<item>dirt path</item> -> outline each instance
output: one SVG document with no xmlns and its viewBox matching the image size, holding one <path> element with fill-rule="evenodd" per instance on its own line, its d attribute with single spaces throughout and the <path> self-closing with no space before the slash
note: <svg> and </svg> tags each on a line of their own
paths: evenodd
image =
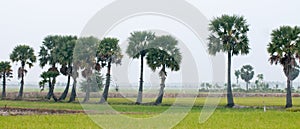
<svg viewBox="0 0 300 129">
<path fill-rule="evenodd" d="M 84 111 L 72 110 L 62 110 L 46 109 L 40 109 L 24 108 L 15 108 L 7 107 L 3 107 L 1 108 L 0 109 L 0 116 L 9 116 L 26 115 L 44 115 L 61 114 L 73 114 L 84 113 Z"/>
</svg>

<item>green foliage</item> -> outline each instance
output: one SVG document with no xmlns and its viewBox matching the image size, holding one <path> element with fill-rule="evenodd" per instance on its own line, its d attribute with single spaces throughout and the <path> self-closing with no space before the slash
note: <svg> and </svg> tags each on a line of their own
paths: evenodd
<svg viewBox="0 0 300 129">
<path fill-rule="evenodd" d="M 169 35 L 165 36 L 162 36 L 158 37 L 149 44 L 151 45 L 149 45 L 151 49 L 149 49 L 147 57 L 146 56 L 148 66 L 154 71 L 158 68 L 162 68 L 162 72 L 165 72 L 166 75 L 166 72 L 164 68 L 164 67 L 172 69 L 170 70 L 173 71 L 177 71 L 180 69 L 180 65 L 182 58 L 182 57 L 178 47 L 177 49 L 178 42 L 175 38 Z"/>
<path fill-rule="evenodd" d="M 61 36 L 58 45 L 57 43 L 57 48 L 58 48 L 56 52 L 57 52 L 58 60 L 59 64 L 63 65 L 62 66 L 62 68 L 60 70 L 61 73 L 66 76 L 67 75 L 71 75 L 72 71 L 73 56 L 74 50 L 76 44 L 77 38 L 76 36 Z"/>
<path fill-rule="evenodd" d="M 29 46 L 25 45 L 19 45 L 15 47 L 13 51 L 10 55 L 10 60 L 11 58 L 12 62 L 18 62 L 20 61 L 23 67 L 26 63 L 30 69 L 36 61 L 36 56 L 34 54 L 34 49 Z"/>
<path fill-rule="evenodd" d="M 97 62 L 102 62 L 102 64 L 107 64 L 105 63 L 109 62 L 117 64 L 121 64 L 121 59 L 122 61 L 123 56 L 121 52 L 121 49 L 118 44 L 119 40 L 115 38 L 104 38 L 100 43 L 98 46 L 97 53 Z"/>
<path fill-rule="evenodd" d="M 151 41 L 155 39 L 155 33 L 146 31 L 137 31 L 130 34 L 132 35 L 128 38 L 129 43 L 129 47 L 128 45 L 126 52 L 127 53 L 129 57 L 135 58 L 139 58 L 141 56 L 145 56 L 148 50 L 149 46 L 148 46 Z"/>
<path fill-rule="evenodd" d="M 242 66 L 242 67 L 240 71 L 242 73 L 240 75 L 242 80 L 243 79 L 246 83 L 250 83 L 248 82 L 254 77 L 254 73 L 253 68 L 251 65 L 246 65 Z"/>
<path fill-rule="evenodd" d="M 234 55 L 244 54 L 248 54 L 250 49 L 248 44 L 249 40 L 248 41 L 247 33 L 249 30 L 249 26 L 247 23 L 245 18 L 241 16 L 237 16 L 235 15 L 231 16 L 227 15 L 223 15 L 220 17 L 214 18 L 209 25 L 209 29 L 211 32 L 211 34 L 208 39 L 209 41 L 208 48 L 209 54 L 214 55 L 219 52 L 230 52 Z"/>
<path fill-rule="evenodd" d="M 84 92 L 85 92 L 88 85 L 91 86 L 90 89 L 91 92 L 98 92 L 103 89 L 103 81 L 104 79 L 100 73 L 96 72 L 91 76 L 91 80 L 90 82 L 86 80 L 82 81 L 80 84 L 81 87 L 80 88 L 81 91 Z M 91 84 L 88 84 L 89 83 Z"/>
<path fill-rule="evenodd" d="M 87 78 L 92 75 L 94 66 L 96 61 L 96 57 L 97 47 L 100 42 L 96 37 L 92 37 L 92 36 L 90 37 L 83 37 L 78 39 L 76 45 L 74 49 L 74 57 L 73 61 L 75 66 L 83 70 L 82 72 L 81 72 L 84 78 Z"/>
<path fill-rule="evenodd" d="M 238 80 L 241 74 L 241 71 L 239 70 L 235 70 L 235 73 L 234 73 L 236 77 L 237 83 L 238 85 Z"/>
<path fill-rule="evenodd" d="M 45 71 L 47 72 L 43 72 L 40 76 L 42 79 L 39 83 L 39 84 L 41 91 L 43 91 L 45 87 L 46 83 L 47 83 L 52 80 L 50 79 L 53 78 L 57 78 L 55 77 L 59 76 L 59 72 L 57 71 Z"/>
<path fill-rule="evenodd" d="M 12 73 L 13 75 L 11 67 L 10 62 L 5 62 L 1 61 L 0 64 L 0 78 L 3 78 L 4 76 L 8 78 L 12 78 L 12 76 L 13 78 Z"/>
<path fill-rule="evenodd" d="M 300 55 L 300 35 L 300 27 L 296 26 L 294 27 L 286 26 L 282 26 L 277 29 L 273 30 L 271 34 L 271 41 L 268 45 L 268 46 L 267 50 L 270 55 L 269 61 L 273 64 L 277 65 L 278 63 L 282 65 L 285 74 L 290 80 L 294 80 L 299 74 L 298 65 L 296 61 L 298 59 L 299 61 Z"/>
</svg>

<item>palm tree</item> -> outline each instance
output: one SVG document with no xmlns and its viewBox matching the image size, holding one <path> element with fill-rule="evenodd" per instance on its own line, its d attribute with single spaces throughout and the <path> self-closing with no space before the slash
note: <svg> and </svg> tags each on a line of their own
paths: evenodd
<svg viewBox="0 0 300 129">
<path fill-rule="evenodd" d="M 240 70 L 235 70 L 235 73 L 234 73 L 236 77 L 236 81 L 237 81 L 236 83 L 238 84 L 238 79 L 239 79 L 241 73 Z"/>
<path fill-rule="evenodd" d="M 62 66 L 60 70 L 60 71 L 63 75 L 68 77 L 67 82 L 67 83 L 66 87 L 64 91 L 58 100 L 60 101 L 65 99 L 67 96 L 69 90 L 71 77 L 72 75 L 73 56 L 74 48 L 76 44 L 77 37 L 75 36 L 62 36 L 59 41 L 57 49 L 58 48 L 59 48 L 57 53 L 59 58 L 59 62 Z"/>
<path fill-rule="evenodd" d="M 142 103 L 143 87 L 143 72 L 144 66 L 143 68 L 144 63 L 144 59 L 148 51 L 148 46 L 149 42 L 155 39 L 155 34 L 151 32 L 143 31 L 137 31 L 132 33 L 131 34 L 131 35 L 128 40 L 129 40 L 129 45 L 126 51 L 126 52 L 130 58 L 136 59 L 140 58 L 141 61 L 140 66 L 141 64 L 140 73 L 140 78 L 138 95 L 137 99 L 136 104 L 138 104 Z"/>
<path fill-rule="evenodd" d="M 159 68 L 161 68 L 159 75 L 161 78 L 160 90 L 157 98 L 155 102 L 156 105 L 162 103 L 163 96 L 164 94 L 165 82 L 167 75 L 166 68 L 172 69 L 170 70 L 173 71 L 177 71 L 180 69 L 180 65 L 182 57 L 180 52 L 178 48 L 177 47 L 178 42 L 174 37 L 167 35 L 169 36 L 162 36 L 158 37 L 154 40 L 151 43 L 151 48 L 148 53 L 147 58 L 146 56 L 148 66 L 154 71 Z"/>
<path fill-rule="evenodd" d="M 54 94 L 54 89 L 56 81 L 56 78 L 59 74 L 59 72 L 56 66 L 59 62 L 58 50 L 60 49 L 58 46 L 61 36 L 55 35 L 53 37 L 52 35 L 45 37 L 39 53 L 39 59 L 40 65 L 43 69 L 48 63 L 50 66 L 50 67 L 47 72 L 50 72 L 49 75 L 53 75 L 49 81 L 53 81 L 49 83 L 49 90 L 46 98 L 50 100 L 52 98 L 56 101 L 58 100 Z"/>
<path fill-rule="evenodd" d="M 26 63 L 30 69 L 36 61 L 36 56 L 34 54 L 34 49 L 29 46 L 25 45 L 19 45 L 15 47 L 13 51 L 10 55 L 10 60 L 11 58 L 12 62 L 21 62 L 21 66 L 18 70 L 18 76 L 19 80 L 21 77 L 21 84 L 18 96 L 17 95 L 17 99 L 22 99 L 23 95 L 24 83 L 24 76 L 27 71 L 25 68 Z"/>
<path fill-rule="evenodd" d="M 246 91 L 248 91 L 248 86 L 250 82 L 250 80 L 254 77 L 254 73 L 253 68 L 251 65 L 245 65 L 241 68 L 240 72 L 241 70 L 241 74 L 239 75 L 241 75 L 241 79 L 243 79 L 246 83 Z"/>
<path fill-rule="evenodd" d="M 269 61 L 273 64 L 277 65 L 278 63 L 282 65 L 283 66 L 283 70 L 287 78 L 287 87 L 286 104 L 286 108 L 291 107 L 292 107 L 291 83 L 291 81 L 295 79 L 299 74 L 298 65 L 296 61 L 298 59 L 299 61 L 300 55 L 300 27 L 296 26 L 294 27 L 286 26 L 282 26 L 277 29 L 273 30 L 271 34 L 271 41 L 268 45 L 268 46 L 267 50 L 270 55 Z"/>
<path fill-rule="evenodd" d="M 234 102 L 232 93 L 231 82 L 231 64 L 232 56 L 235 55 L 244 54 L 248 54 L 249 52 L 248 40 L 247 33 L 249 30 L 249 26 L 247 23 L 245 18 L 241 16 L 237 16 L 235 15 L 231 16 L 227 15 L 223 15 L 220 17 L 214 18 L 209 25 L 209 30 L 211 34 L 208 39 L 209 41 L 208 48 L 209 54 L 214 55 L 219 52 L 223 52 L 227 53 L 228 58 L 227 85 L 227 107 L 232 107 L 234 106 Z"/>
<path fill-rule="evenodd" d="M 86 94 L 84 99 L 83 102 L 85 102 L 89 101 L 90 95 L 90 90 L 91 78 L 93 74 L 94 69 L 96 60 L 96 55 L 97 47 L 99 43 L 99 39 L 91 36 L 89 37 L 83 37 L 78 39 L 76 45 L 74 49 L 74 65 L 73 78 L 74 82 L 72 90 L 72 93 L 75 92 L 76 84 L 77 83 L 76 79 L 78 76 L 77 70 L 82 69 L 81 74 L 87 81 Z M 74 101 L 74 93 L 71 99 Z"/>
<path fill-rule="evenodd" d="M 121 61 L 123 56 L 121 53 L 121 49 L 118 44 L 119 40 L 115 38 L 104 38 L 100 43 L 98 47 L 97 54 L 97 60 L 98 64 L 100 61 L 103 65 L 103 66 L 107 65 L 107 68 L 106 81 L 103 93 L 101 98 L 100 103 L 104 103 L 107 102 L 108 93 L 111 79 L 111 64 L 113 63 L 117 64 L 121 64 Z"/>
<path fill-rule="evenodd" d="M 2 99 L 5 99 L 6 97 L 6 82 L 7 78 L 12 78 L 12 71 L 11 67 L 10 62 L 2 62 L 4 61 L 0 62 L 0 78 L 3 78 L 3 86 L 2 95 Z"/>
</svg>

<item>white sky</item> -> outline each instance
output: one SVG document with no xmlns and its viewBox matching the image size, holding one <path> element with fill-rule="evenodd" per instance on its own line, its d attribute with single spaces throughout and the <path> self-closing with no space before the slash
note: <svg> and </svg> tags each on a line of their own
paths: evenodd
<svg viewBox="0 0 300 129">
<path fill-rule="evenodd" d="M 17 44 L 27 44 L 33 47 L 37 53 L 44 37 L 51 34 L 74 35 L 79 35 L 87 22 L 91 18 L 102 8 L 113 1 L 111 0 L 89 0 L 87 1 L 71 0 L 6 0 L 6 1 L 2 0 L 0 3 L 0 41 L 1 45 L 0 56 L 0 60 L 9 60 L 9 54 Z M 270 34 L 273 29 L 278 27 L 281 25 L 300 25 L 299 8 L 300 2 L 296 0 L 251 0 L 246 1 L 228 0 L 187 0 L 200 10 L 209 20 L 222 14 L 232 14 L 243 15 L 248 21 L 250 28 L 249 36 L 251 51 L 249 55 L 245 56 L 234 57 L 232 67 L 233 70 L 237 69 L 246 64 L 251 64 L 255 69 L 256 74 L 262 72 L 265 76 L 265 80 L 270 81 L 286 81 L 281 66 L 271 66 L 268 60 L 268 55 L 265 48 L 270 40 Z M 31 69 L 25 79 L 30 82 L 38 82 L 41 70 L 36 63 L 35 67 Z M 15 72 L 19 64 L 13 64 Z"/>
</svg>

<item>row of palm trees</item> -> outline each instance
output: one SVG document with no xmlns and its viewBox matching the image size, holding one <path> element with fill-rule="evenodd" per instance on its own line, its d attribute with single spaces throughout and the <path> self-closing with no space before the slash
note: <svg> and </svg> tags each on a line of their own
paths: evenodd
<svg viewBox="0 0 300 129">
<path fill-rule="evenodd" d="M 69 36 L 51 35 L 44 38 L 42 45 L 38 54 L 39 65 L 43 68 L 48 67 L 46 71 L 42 72 L 40 76 L 42 79 L 39 83 L 42 90 L 48 84 L 49 90 L 46 98 L 50 100 L 52 98 L 56 101 L 61 101 L 66 99 L 70 87 L 71 77 L 73 81 L 72 90 L 69 102 L 75 101 L 76 95 L 77 78 L 79 77 L 79 73 L 87 80 L 87 86 L 84 88 L 86 93 L 83 103 L 89 101 L 92 84 L 92 78 L 96 73 L 98 76 L 105 66 L 107 69 L 105 84 L 100 103 L 105 103 L 107 100 L 111 77 L 111 64 L 120 64 L 123 57 L 118 39 L 108 37 L 101 40 L 95 37 L 84 37 L 78 38 L 75 36 Z M 146 57 L 148 66 L 154 71 L 159 68 L 161 68 L 159 75 L 161 78 L 161 88 L 155 104 L 161 104 L 164 92 L 165 82 L 164 84 L 167 75 L 166 68 L 170 68 L 172 72 L 180 70 L 181 54 L 177 47 L 178 41 L 173 37 L 169 35 L 157 36 L 152 32 L 144 31 L 137 31 L 132 33 L 128 39 L 129 43 L 126 53 L 131 57 L 135 59 L 140 57 L 141 61 L 141 74 L 139 90 L 136 104 L 142 103 L 143 81 L 143 61 Z M 21 62 L 21 66 L 18 71 L 18 76 L 21 80 L 21 85 L 17 99 L 22 99 L 24 84 L 24 75 L 28 72 L 25 68 L 27 64 L 30 69 L 37 60 L 32 47 L 25 45 L 16 46 L 10 56 L 11 62 Z M 68 77 L 67 84 L 64 91 L 60 97 L 56 97 L 54 93 L 55 83 L 56 85 L 56 78 L 61 74 Z M 10 62 L 0 62 L 1 77 L 3 77 L 3 93 L 2 98 L 5 98 L 5 77 L 12 77 L 12 72 Z M 61 66 L 60 70 L 57 66 Z"/>
<path fill-rule="evenodd" d="M 227 74 L 227 106 L 232 107 L 235 105 L 232 93 L 231 82 L 231 70 L 232 56 L 241 54 L 242 55 L 248 54 L 250 50 L 249 45 L 249 41 L 246 33 L 250 30 L 246 20 L 243 16 L 231 15 L 222 15 L 222 16 L 215 18 L 210 22 L 209 27 L 210 34 L 208 39 L 209 41 L 208 48 L 209 54 L 214 55 L 219 52 L 227 53 L 228 67 Z M 299 74 L 299 67 L 297 62 L 300 58 L 300 27 L 296 26 L 295 27 L 287 26 L 282 26 L 277 29 L 273 30 L 271 34 L 271 42 L 267 45 L 267 50 L 270 55 L 269 59 L 270 63 L 275 65 L 280 64 L 283 66 L 283 70 L 287 78 L 287 88 L 286 103 L 286 107 L 292 107 L 291 85 L 291 81 L 295 79 Z"/>
<path fill-rule="evenodd" d="M 73 84 L 70 101 L 74 101 L 76 96 L 76 79 L 78 75 L 77 71 L 82 70 L 81 74 L 89 81 L 91 73 L 99 71 L 105 66 L 107 66 L 107 71 L 105 87 L 100 102 L 106 102 L 107 98 L 110 80 L 110 71 L 112 63 L 120 64 L 122 57 L 121 51 L 118 45 L 118 39 L 112 38 L 105 38 L 100 41 L 96 38 L 92 37 L 79 38 L 72 36 L 49 36 L 45 38 L 39 54 L 40 65 L 43 67 L 47 64 L 51 67 L 41 76 L 45 79 L 41 83 L 41 85 L 48 83 L 50 89 L 47 98 L 54 98 L 54 100 L 61 100 L 65 99 L 69 86 L 69 81 L 72 76 Z M 180 69 L 181 55 L 178 48 L 176 39 L 170 36 L 164 36 L 156 37 L 154 33 L 145 31 L 132 32 L 128 39 L 129 43 L 126 53 L 133 59 L 140 59 L 141 63 L 139 88 L 136 104 L 142 103 L 143 84 L 143 70 L 144 59 L 146 58 L 148 66 L 153 70 L 160 68 L 161 88 L 158 99 L 156 100 L 157 104 L 161 103 L 162 98 L 165 85 L 164 83 L 167 75 L 165 69 L 170 68 L 173 72 Z M 249 30 L 249 25 L 243 16 L 232 15 L 222 15 L 211 20 L 209 27 L 210 34 L 208 38 L 208 50 L 209 54 L 214 55 L 219 52 L 223 52 L 227 54 L 228 63 L 227 90 L 227 107 L 233 107 L 235 103 L 233 98 L 231 84 L 231 69 L 232 57 L 235 55 L 244 55 L 248 54 L 250 50 L 249 45 L 249 40 L 247 34 Z M 292 107 L 291 87 L 290 82 L 298 76 L 299 72 L 299 67 L 297 62 L 300 58 L 300 27 L 282 26 L 277 29 L 273 30 L 271 34 L 271 42 L 267 45 L 267 50 L 270 55 L 269 61 L 273 64 L 282 64 L 284 72 L 287 78 L 287 86 L 286 107 Z M 13 62 L 21 62 L 21 66 L 18 71 L 18 77 L 21 78 L 21 85 L 18 97 L 22 97 L 24 82 L 24 75 L 27 71 L 25 68 L 26 63 L 31 68 L 36 59 L 33 53 L 33 49 L 28 46 L 21 45 L 16 47 L 10 57 Z M 68 84 L 65 91 L 62 96 L 58 99 L 54 96 L 53 91 L 55 84 L 55 78 L 60 74 L 56 67 L 57 63 L 61 65 L 60 73 L 68 76 Z M 5 75 L 10 76 L 9 71 L 3 70 L 1 76 Z M 89 93 L 87 88 L 85 101 L 88 101 Z"/>
</svg>

